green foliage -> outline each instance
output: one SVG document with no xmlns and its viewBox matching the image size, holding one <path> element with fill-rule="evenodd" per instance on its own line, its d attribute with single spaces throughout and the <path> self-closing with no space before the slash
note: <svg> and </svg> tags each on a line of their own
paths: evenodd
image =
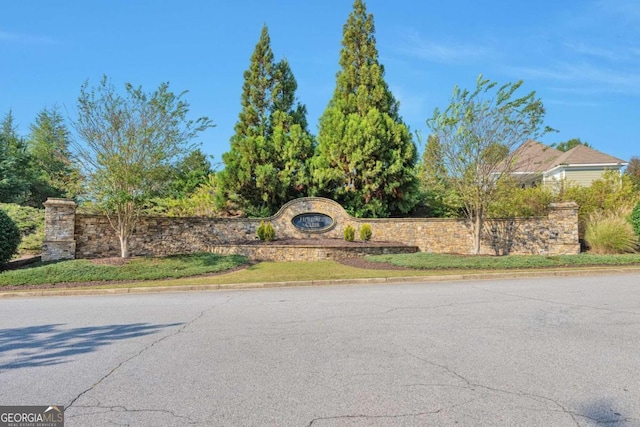
<svg viewBox="0 0 640 427">
<path fill-rule="evenodd" d="M 79 168 L 72 161 L 72 157 L 69 147 L 71 139 L 70 133 L 58 108 L 49 109 L 45 108 L 39 112 L 34 122 L 30 127 L 31 132 L 28 138 L 28 147 L 34 170 L 34 178 L 31 191 L 30 204 L 39 207 L 49 197 L 62 197 L 73 198 L 81 193 L 81 176 Z"/>
<path fill-rule="evenodd" d="M 259 40 L 252 55 L 249 69 L 245 71 L 242 98 L 242 107 L 231 143 L 231 150 L 222 156 L 225 168 L 219 175 L 220 191 L 218 197 L 218 208 L 223 209 L 241 209 L 246 216 L 261 217 L 272 215 L 285 203 L 295 198 L 308 195 L 310 177 L 309 162 L 314 152 L 314 141 L 307 129 L 306 108 L 300 104 L 295 105 L 297 83 L 286 59 L 275 64 L 267 28 L 264 26 Z"/>
<path fill-rule="evenodd" d="M 640 200 L 639 200 L 633 209 L 630 216 L 630 220 L 632 227 L 634 231 L 640 240 Z"/>
<path fill-rule="evenodd" d="M 359 234 L 360 240 L 365 241 L 369 241 L 372 237 L 372 229 L 370 225 L 365 223 L 360 227 Z"/>
<path fill-rule="evenodd" d="M 343 235 L 345 241 L 350 242 L 354 241 L 355 237 L 355 228 L 349 224 L 344 228 Z"/>
<path fill-rule="evenodd" d="M 626 174 L 621 175 L 615 171 L 607 171 L 600 179 L 596 180 L 588 187 L 581 186 L 568 183 L 560 183 L 557 196 L 558 201 L 575 201 L 579 206 L 579 217 L 582 224 L 585 224 L 590 214 L 594 212 L 613 212 L 619 209 L 632 209 L 640 199 L 640 194 L 636 189 L 631 178 Z"/>
<path fill-rule="evenodd" d="M 86 185 L 88 198 L 108 216 L 111 224 L 119 237 L 122 257 L 129 257 L 128 242 L 137 218 L 149 200 L 160 194 L 165 185 L 168 170 L 172 162 L 188 151 L 188 144 L 202 131 L 213 126 L 209 119 L 202 117 L 194 121 L 187 119 L 189 104 L 182 99 L 183 93 L 176 95 L 169 91 L 169 83 L 162 83 L 155 92 L 147 93 L 127 82 L 124 95 L 119 94 L 105 75 L 97 87 L 89 89 L 87 82 L 82 86 L 78 104 L 78 118 L 74 126 L 82 142 L 74 145 L 77 156 L 80 161 L 87 179 Z"/>
<path fill-rule="evenodd" d="M 480 252 L 480 237 L 486 212 L 497 194 L 497 185 L 503 177 L 509 177 L 513 163 L 513 157 L 516 147 L 529 139 L 535 139 L 543 134 L 553 130 L 547 127 L 542 128 L 545 114 L 545 110 L 540 99 L 536 98 L 535 91 L 518 98 L 516 92 L 524 82 L 509 83 L 501 85 L 484 78 L 480 74 L 474 91 L 463 90 L 456 86 L 449 106 L 444 110 L 436 109 L 427 123 L 438 140 L 447 175 L 446 186 L 455 191 L 462 205 L 462 211 L 471 225 L 473 236 L 475 254 Z"/>
<path fill-rule="evenodd" d="M 640 157 L 633 156 L 629 161 L 624 174 L 629 177 L 637 190 L 640 191 Z"/>
<path fill-rule="evenodd" d="M 503 179 L 497 185 L 495 196 L 487 208 L 487 216 L 491 218 L 512 218 L 542 216 L 548 215 L 548 205 L 554 201 L 554 195 L 551 189 L 545 186 L 540 186 L 523 188 L 519 187 L 507 179 Z"/>
<path fill-rule="evenodd" d="M 638 237 L 628 219 L 628 210 L 623 209 L 619 209 L 615 211 L 605 212 L 598 211 L 590 213 L 585 229 L 585 240 L 589 248 L 589 251 L 596 254 L 618 254 L 635 252 L 638 245 Z"/>
<path fill-rule="evenodd" d="M 398 113 L 399 106 L 384 80 L 384 67 L 378 62 L 373 16 L 367 13 L 365 5 L 362 0 L 356 0 L 351 13 L 344 27 L 339 71 L 333 96 L 320 119 L 317 151 L 313 163 L 314 194 L 333 198 L 339 202 L 353 215 L 360 217 L 382 217 L 411 211 L 418 202 L 418 182 L 414 172 L 417 154 L 410 132 Z"/>
<path fill-rule="evenodd" d="M 211 164 L 207 156 L 198 148 L 192 150 L 184 157 L 171 167 L 168 188 L 168 195 L 173 198 L 178 199 L 188 198 L 202 185 L 206 184 L 210 176 L 213 172 L 211 168 Z"/>
<path fill-rule="evenodd" d="M 583 142 L 578 138 L 572 138 L 567 141 L 554 144 L 550 145 L 560 151 L 565 152 L 566 152 L 577 146 L 582 145 L 587 147 L 591 147 L 587 142 Z"/>
<path fill-rule="evenodd" d="M 20 243 L 21 237 L 19 228 L 4 210 L 0 208 L 0 270 L 4 269 L 8 261 L 10 261 L 13 255 L 17 253 L 17 249 Z"/>
<path fill-rule="evenodd" d="M 29 200 L 31 185 L 34 179 L 30 156 L 28 152 L 26 142 L 18 136 L 11 111 L 5 115 L 0 125 L 0 202 L 9 203 L 27 203 Z"/>
<path fill-rule="evenodd" d="M 260 240 L 268 242 L 275 240 L 275 232 L 274 228 L 270 222 L 261 221 L 257 229 L 256 233 Z"/>
<path fill-rule="evenodd" d="M 21 238 L 21 242 L 18 248 L 18 253 L 32 254 L 41 253 L 42 245 L 44 238 L 44 209 L 38 209 L 27 206 L 22 206 L 15 204 L 0 204 L 0 210 L 5 211 L 10 218 L 14 221 L 20 231 Z"/>
<path fill-rule="evenodd" d="M 45 263 L 35 264 L 27 268 L 5 272 L 0 277 L 0 287 L 12 285 L 32 285 L 82 282 L 155 280 L 173 278 L 180 278 L 229 270 L 247 263 L 247 258 L 239 255 L 224 256 L 210 253 L 196 253 L 192 254 L 161 257 L 147 257 L 133 258 L 121 265 L 99 265 L 87 259 L 65 261 L 53 263 Z"/>
</svg>

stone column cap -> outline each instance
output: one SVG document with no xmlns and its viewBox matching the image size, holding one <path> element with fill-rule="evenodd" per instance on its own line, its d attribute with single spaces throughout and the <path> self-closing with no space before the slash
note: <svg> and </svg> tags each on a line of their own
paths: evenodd
<svg viewBox="0 0 640 427">
<path fill-rule="evenodd" d="M 72 206 L 75 207 L 76 205 L 75 201 L 71 199 L 63 198 L 52 198 L 50 197 L 43 203 L 45 206 L 62 205 Z"/>
</svg>

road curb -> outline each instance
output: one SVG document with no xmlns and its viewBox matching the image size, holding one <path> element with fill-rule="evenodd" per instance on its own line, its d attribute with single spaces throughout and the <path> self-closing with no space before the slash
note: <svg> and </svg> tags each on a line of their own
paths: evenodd
<svg viewBox="0 0 640 427">
<path fill-rule="evenodd" d="M 384 284 L 456 282 L 457 281 L 521 279 L 547 277 L 573 277 L 612 274 L 640 274 L 640 267 L 590 267 L 592 268 L 572 269 L 523 271 L 484 273 L 465 273 L 446 275 L 424 276 L 387 277 L 356 279 L 338 279 L 303 281 L 283 281 L 248 283 L 239 283 L 200 285 L 144 286 L 105 288 L 84 288 L 80 289 L 70 288 L 4 291 L 0 292 L 0 299 L 11 298 L 22 298 L 64 296 L 137 294 L 179 292 L 202 291 L 239 290 L 289 287 L 332 286 Z"/>
</svg>

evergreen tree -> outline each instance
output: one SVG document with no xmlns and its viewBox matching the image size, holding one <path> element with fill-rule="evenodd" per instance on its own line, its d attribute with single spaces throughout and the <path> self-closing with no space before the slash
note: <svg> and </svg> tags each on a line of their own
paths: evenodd
<svg viewBox="0 0 640 427">
<path fill-rule="evenodd" d="M 10 110 L 0 123 L 0 202 L 24 204 L 28 201 L 30 193 L 30 187 L 33 180 L 30 162 L 31 161 L 25 141 L 18 136 L 12 113 Z"/>
<path fill-rule="evenodd" d="M 73 163 L 69 148 L 70 142 L 70 133 L 59 110 L 55 107 L 51 109 L 46 108 L 40 111 L 34 122 L 30 127 L 31 132 L 28 138 L 28 146 L 31 156 L 35 179 L 31 187 L 31 200 L 34 205 L 40 205 L 49 197 L 74 197 L 80 193 L 80 173 L 78 169 Z"/>
<path fill-rule="evenodd" d="M 384 68 L 378 61 L 373 16 L 367 13 L 363 0 L 356 0 L 343 32 L 342 48 L 339 62 L 341 69 L 337 75 L 337 84 L 332 98 L 320 119 L 317 152 L 313 162 L 315 193 L 336 199 L 350 212 L 357 216 L 382 217 L 410 211 L 417 203 L 418 187 L 414 169 L 417 158 L 416 149 L 409 131 L 398 113 L 399 104 L 392 95 L 384 79 Z"/>
<path fill-rule="evenodd" d="M 171 169 L 171 176 L 169 184 L 168 192 L 171 197 L 178 198 L 184 198 L 188 197 L 195 192 L 198 187 L 205 184 L 209 181 L 209 175 L 212 174 L 211 164 L 207 156 L 198 147 L 183 158 L 178 161 Z"/>
<path fill-rule="evenodd" d="M 308 179 L 308 160 L 313 154 L 313 140 L 306 128 L 306 109 L 298 103 L 294 108 L 297 83 L 286 60 L 275 63 L 266 24 L 251 57 L 250 67 L 245 71 L 241 105 L 242 109 L 235 127 L 235 133 L 231 140 L 231 150 L 222 156 L 225 167 L 219 176 L 218 206 L 222 208 L 234 205 L 250 216 L 265 216 L 275 213 L 281 205 L 294 198 L 306 194 Z"/>
</svg>

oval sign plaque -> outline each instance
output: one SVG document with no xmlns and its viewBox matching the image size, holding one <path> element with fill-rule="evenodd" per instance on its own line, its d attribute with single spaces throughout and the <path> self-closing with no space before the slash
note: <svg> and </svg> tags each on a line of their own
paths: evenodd
<svg viewBox="0 0 640 427">
<path fill-rule="evenodd" d="M 295 216 L 291 221 L 294 226 L 299 229 L 308 232 L 320 232 L 325 231 L 332 227 L 334 222 L 330 216 L 322 213 L 303 213 Z"/>
</svg>

